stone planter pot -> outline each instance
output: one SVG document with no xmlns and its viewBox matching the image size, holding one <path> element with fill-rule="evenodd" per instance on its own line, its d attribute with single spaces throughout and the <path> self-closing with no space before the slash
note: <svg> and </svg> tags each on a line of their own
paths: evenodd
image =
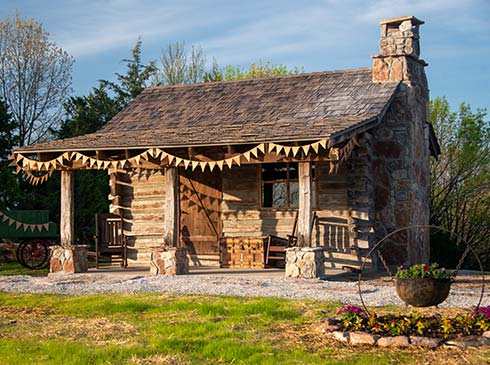
<svg viewBox="0 0 490 365">
<path fill-rule="evenodd" d="M 437 305 L 441 303 L 448 297 L 452 280 L 450 279 L 415 278 L 396 278 L 395 283 L 397 294 L 406 304 L 418 307 L 425 307 Z"/>
</svg>

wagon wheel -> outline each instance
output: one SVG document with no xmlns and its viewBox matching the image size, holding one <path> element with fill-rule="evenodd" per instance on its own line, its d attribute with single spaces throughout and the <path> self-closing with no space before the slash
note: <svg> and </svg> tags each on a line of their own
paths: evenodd
<svg viewBox="0 0 490 365">
<path fill-rule="evenodd" d="M 33 270 L 36 269 L 40 269 L 46 267 L 49 261 L 49 249 L 47 244 L 44 240 L 35 239 L 30 241 L 24 242 L 20 244 L 17 250 L 17 258 L 20 264 L 25 267 Z"/>
</svg>

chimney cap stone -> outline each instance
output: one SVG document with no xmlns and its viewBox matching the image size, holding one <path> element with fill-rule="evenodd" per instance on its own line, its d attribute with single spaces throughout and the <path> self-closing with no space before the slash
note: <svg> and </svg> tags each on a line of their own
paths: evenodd
<svg viewBox="0 0 490 365">
<path fill-rule="evenodd" d="M 421 20 L 413 16 L 402 16 L 400 17 L 384 19 L 380 21 L 380 25 L 387 24 L 398 25 L 405 21 L 410 20 L 413 24 L 418 25 L 424 24 L 424 21 Z"/>
</svg>

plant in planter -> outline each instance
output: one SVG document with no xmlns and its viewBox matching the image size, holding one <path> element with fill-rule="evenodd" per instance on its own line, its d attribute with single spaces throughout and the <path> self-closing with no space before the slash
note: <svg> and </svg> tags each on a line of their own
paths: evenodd
<svg viewBox="0 0 490 365">
<path fill-rule="evenodd" d="M 446 270 L 445 268 L 441 268 L 437 263 L 429 264 L 418 264 L 408 267 L 401 266 L 396 275 L 395 283 L 398 296 L 407 304 L 417 307 L 425 307 L 437 305 L 441 303 L 447 298 L 455 272 Z"/>
</svg>

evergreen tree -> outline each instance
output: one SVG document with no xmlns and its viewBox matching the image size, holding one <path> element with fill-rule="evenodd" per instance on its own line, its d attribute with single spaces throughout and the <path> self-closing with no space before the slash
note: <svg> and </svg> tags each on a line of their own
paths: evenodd
<svg viewBox="0 0 490 365">
<path fill-rule="evenodd" d="M 123 60 L 126 64 L 127 69 L 125 74 L 116 73 L 117 82 L 112 82 L 105 80 L 101 80 L 101 86 L 107 87 L 115 93 L 116 100 L 121 109 L 142 92 L 147 85 L 147 81 L 154 75 L 157 69 L 153 61 L 146 65 L 141 62 L 141 50 L 142 42 L 139 37 L 135 46 L 132 50 L 132 58 Z"/>
<path fill-rule="evenodd" d="M 8 158 L 12 148 L 17 144 L 17 138 L 14 134 L 14 130 L 16 129 L 16 124 L 12 120 L 11 115 L 8 111 L 7 105 L 0 99 L 0 180 L 1 184 L 0 195 L 0 210 L 4 210 L 6 208 L 13 208 L 18 204 L 21 194 L 18 181 L 15 175 L 15 171 L 10 167 Z"/>
</svg>

